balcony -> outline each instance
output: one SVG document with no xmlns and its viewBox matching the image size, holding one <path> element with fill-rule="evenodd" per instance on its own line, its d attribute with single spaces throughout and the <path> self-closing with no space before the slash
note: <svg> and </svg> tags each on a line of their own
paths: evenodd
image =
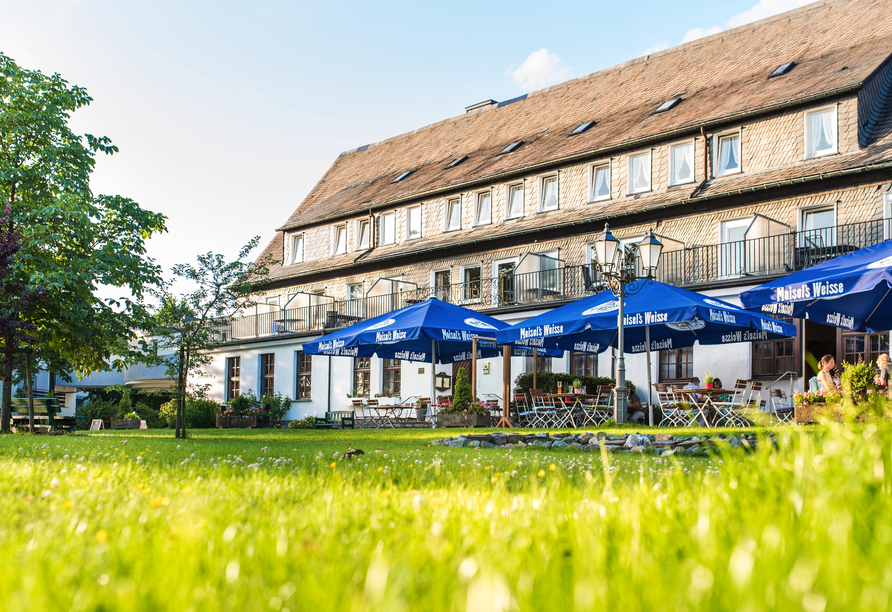
<svg viewBox="0 0 892 612">
<path fill-rule="evenodd" d="M 222 342 L 275 337 L 293 333 L 327 332 L 378 316 L 431 297 L 476 310 L 489 310 L 563 302 L 591 295 L 598 290 L 598 278 L 590 265 L 582 264 L 532 272 L 507 274 L 499 277 L 441 286 L 412 288 L 394 293 L 341 301 L 324 296 L 325 302 L 253 314 L 233 319 L 216 327 Z M 662 282 L 693 289 L 707 285 L 759 283 L 770 277 L 806 268 L 843 254 L 881 242 L 890 234 L 890 220 L 886 219 L 804 231 L 791 231 L 776 235 L 711 245 L 692 246 L 663 253 L 657 277 Z"/>
</svg>

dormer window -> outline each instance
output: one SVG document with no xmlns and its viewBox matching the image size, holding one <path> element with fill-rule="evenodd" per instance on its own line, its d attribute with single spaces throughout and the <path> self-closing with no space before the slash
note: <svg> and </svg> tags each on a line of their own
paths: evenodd
<svg viewBox="0 0 892 612">
<path fill-rule="evenodd" d="M 628 174 L 629 194 L 633 194 L 651 191 L 651 151 L 636 155 L 629 156 L 628 161 Z"/>
<path fill-rule="evenodd" d="M 300 263 L 304 261 L 304 234 L 293 235 L 291 241 L 291 263 Z"/>
<path fill-rule="evenodd" d="M 411 239 L 420 238 L 422 235 L 422 225 L 421 206 L 417 206 L 406 209 L 407 219 L 406 225 L 407 229 L 407 239 Z"/>
<path fill-rule="evenodd" d="M 380 243 L 385 245 L 395 243 L 395 213 L 389 213 L 383 214 L 379 216 L 380 229 Z"/>
<path fill-rule="evenodd" d="M 716 150 L 717 157 L 715 175 L 720 176 L 728 174 L 740 172 L 741 168 L 740 136 L 739 131 L 731 134 L 718 136 Z"/>
<path fill-rule="evenodd" d="M 333 254 L 337 255 L 346 253 L 346 246 L 347 242 L 346 231 L 346 225 L 334 226 Z"/>
<path fill-rule="evenodd" d="M 368 220 L 360 220 L 358 223 L 356 240 L 357 238 L 357 244 L 356 246 L 357 250 L 364 250 L 370 248 L 370 225 Z"/>
<path fill-rule="evenodd" d="M 683 143 L 670 146 L 669 150 L 670 166 L 670 186 L 694 182 L 694 144 L 692 140 L 691 142 Z"/>
<path fill-rule="evenodd" d="M 835 106 L 805 113 L 805 135 L 806 157 L 810 158 L 837 153 L 837 111 Z"/>
</svg>

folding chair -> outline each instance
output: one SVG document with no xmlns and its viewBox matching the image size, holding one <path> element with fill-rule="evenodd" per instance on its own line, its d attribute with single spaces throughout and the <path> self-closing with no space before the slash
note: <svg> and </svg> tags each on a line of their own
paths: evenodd
<svg viewBox="0 0 892 612">
<path fill-rule="evenodd" d="M 543 427 L 547 428 L 552 426 L 553 418 L 554 404 L 544 394 L 540 389 L 530 389 L 533 407 L 535 414 L 535 424 L 531 425 L 534 427 Z"/>
<path fill-rule="evenodd" d="M 779 423 L 784 424 L 789 424 L 794 422 L 794 407 L 789 405 L 786 393 L 780 389 L 770 389 L 770 398 L 773 412 L 777 418 Z"/>
<path fill-rule="evenodd" d="M 530 403 L 525 393 L 515 393 L 514 399 L 518 417 L 518 423 L 519 427 L 530 427 L 530 420 L 534 418 L 536 414 L 536 412 L 530 408 Z"/>
<path fill-rule="evenodd" d="M 664 384 L 654 384 L 663 417 L 658 426 L 686 426 L 691 422 L 687 411 L 679 401 L 674 391 L 668 386 Z"/>
</svg>

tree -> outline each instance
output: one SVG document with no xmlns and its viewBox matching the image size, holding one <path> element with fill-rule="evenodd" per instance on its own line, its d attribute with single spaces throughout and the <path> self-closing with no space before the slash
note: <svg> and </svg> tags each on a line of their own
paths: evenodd
<svg viewBox="0 0 892 612">
<path fill-rule="evenodd" d="M 146 241 L 154 234 L 165 230 L 165 216 L 142 209 L 135 201 L 121 196 L 93 195 L 89 183 L 97 154 L 113 154 L 118 150 L 107 137 L 75 134 L 68 125 L 72 113 L 92 101 L 85 89 L 70 85 L 59 74 L 48 75 L 18 67 L 12 59 L 0 53 L 0 198 L 10 206 L 9 231 L 20 232 L 21 244 L 14 265 L 14 274 L 30 286 L 46 290 L 45 298 L 21 316 L 34 330 L 27 346 L 50 372 L 72 372 L 83 375 L 112 368 L 121 369 L 141 357 L 132 332 L 140 326 L 147 314 L 142 302 L 146 290 L 161 282 L 160 268 L 146 255 Z M 122 290 L 121 298 L 102 300 L 96 296 L 98 288 Z M 9 430 L 9 404 L 4 393 L 2 427 Z M 4 353 L 20 349 L 15 338 L 10 345 L 4 338 Z"/>
<path fill-rule="evenodd" d="M 452 406 L 454 412 L 461 412 L 469 408 L 469 404 L 473 401 L 473 397 L 470 383 L 467 378 L 464 368 L 459 368 L 456 377 L 454 388 L 454 394 Z"/>
<path fill-rule="evenodd" d="M 174 395 L 177 403 L 176 426 L 176 438 L 186 437 L 185 422 L 185 403 L 189 374 L 200 375 L 202 369 L 212 361 L 211 352 L 225 341 L 221 330 L 238 310 L 253 306 L 252 295 L 256 287 L 268 277 L 270 259 L 264 259 L 251 263 L 244 260 L 260 241 L 257 235 L 241 249 L 235 261 L 226 262 L 222 255 L 209 252 L 197 257 L 197 265 L 180 264 L 172 268 L 173 276 L 194 286 L 195 291 L 179 296 L 173 296 L 170 283 L 163 284 L 158 294 L 160 305 L 147 330 L 147 339 L 154 340 L 157 350 L 155 362 L 166 365 L 168 375 L 176 379 Z"/>
</svg>

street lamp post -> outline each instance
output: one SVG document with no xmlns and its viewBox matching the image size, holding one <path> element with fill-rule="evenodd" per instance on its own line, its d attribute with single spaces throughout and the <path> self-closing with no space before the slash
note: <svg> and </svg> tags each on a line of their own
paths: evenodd
<svg viewBox="0 0 892 612">
<path fill-rule="evenodd" d="M 618 299 L 618 321 L 617 319 L 619 354 L 617 363 L 615 397 L 615 421 L 619 424 L 626 423 L 628 390 L 626 386 L 624 355 L 624 302 L 626 297 L 637 293 L 647 284 L 651 283 L 655 277 L 663 246 L 649 230 L 641 242 L 634 245 L 635 251 L 634 258 L 630 265 L 619 242 L 610 232 L 606 223 L 603 232 L 596 237 L 594 247 L 598 270 L 601 276 L 601 281 Z M 636 263 L 640 263 L 643 275 L 638 275 Z"/>
</svg>

